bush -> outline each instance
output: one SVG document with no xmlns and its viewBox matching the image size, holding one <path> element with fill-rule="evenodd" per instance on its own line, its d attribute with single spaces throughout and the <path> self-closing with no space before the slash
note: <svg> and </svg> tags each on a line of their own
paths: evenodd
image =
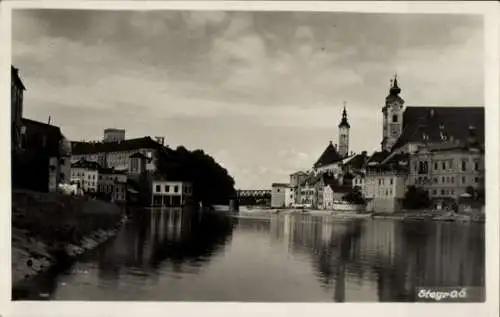
<svg viewBox="0 0 500 317">
<path fill-rule="evenodd" d="M 409 186 L 403 200 L 403 207 L 406 209 L 421 209 L 430 207 L 431 201 L 429 195 L 427 191 L 421 188 L 413 186 Z"/>
</svg>

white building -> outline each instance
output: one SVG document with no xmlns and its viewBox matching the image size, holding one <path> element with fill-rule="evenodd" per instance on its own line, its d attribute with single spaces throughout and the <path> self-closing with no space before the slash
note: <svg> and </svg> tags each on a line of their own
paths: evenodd
<svg viewBox="0 0 500 317">
<path fill-rule="evenodd" d="M 324 187 L 323 192 L 323 202 L 321 207 L 324 209 L 333 209 L 335 203 L 337 203 L 341 202 L 343 197 L 352 190 L 350 187 L 344 186 L 334 186 L 330 184 L 329 184 Z"/>
<path fill-rule="evenodd" d="M 153 180 L 152 185 L 152 190 L 151 205 L 156 206 L 177 207 L 184 206 L 188 200 L 192 197 L 193 191 L 192 184 L 188 182 L 177 181 L 157 180 Z"/>
<path fill-rule="evenodd" d="M 406 187 L 407 174 L 396 171 L 392 171 L 368 171 L 365 181 L 365 185 L 363 188 L 363 196 L 367 199 L 368 203 L 367 210 L 378 212 L 395 212 L 402 208 L 402 201 L 405 195 Z"/>
<path fill-rule="evenodd" d="M 94 193 L 98 191 L 98 179 L 100 166 L 95 162 L 90 162 L 85 160 L 81 160 L 71 165 L 71 182 L 78 184 L 79 188 L 83 189 L 84 192 L 90 192 Z"/>
<path fill-rule="evenodd" d="M 289 184 L 279 183 L 273 183 L 271 187 L 272 187 L 271 192 L 271 208 L 280 208 L 289 207 L 293 205 L 294 201 L 294 195 L 293 190 Z"/>
</svg>

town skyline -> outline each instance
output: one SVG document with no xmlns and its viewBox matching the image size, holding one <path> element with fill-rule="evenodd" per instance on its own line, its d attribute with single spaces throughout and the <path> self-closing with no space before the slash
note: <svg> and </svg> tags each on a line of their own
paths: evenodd
<svg viewBox="0 0 500 317">
<path fill-rule="evenodd" d="M 483 106 L 483 29 L 481 16 L 362 14 L 358 13 L 268 12 L 122 12 L 34 10 L 13 13 L 13 63 L 27 87 L 25 98 L 25 117 L 46 122 L 50 114 L 54 124 L 59 125 L 66 137 L 74 141 L 101 139 L 104 128 L 124 128 L 128 138 L 147 136 L 164 136 L 166 144 L 174 148 L 181 144 L 189 149 L 203 148 L 234 177 L 238 189 L 268 188 L 272 182 L 286 182 L 290 173 L 311 168 L 330 140 L 337 144 L 337 128 L 345 100 L 350 125 L 350 151 L 379 150 L 382 133 L 382 107 L 389 88 L 389 81 L 396 72 L 407 106 Z"/>
</svg>

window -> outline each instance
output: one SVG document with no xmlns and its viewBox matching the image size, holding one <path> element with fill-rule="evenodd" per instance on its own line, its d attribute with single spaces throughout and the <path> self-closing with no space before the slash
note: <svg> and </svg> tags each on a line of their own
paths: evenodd
<svg viewBox="0 0 500 317">
<path fill-rule="evenodd" d="M 462 176 L 462 184 L 465 184 L 466 182 L 466 177 L 464 176 Z"/>
<path fill-rule="evenodd" d="M 99 180 L 102 180 L 102 175 L 99 175 Z"/>
<path fill-rule="evenodd" d="M 446 163 L 444 160 L 442 163 L 442 169 L 445 170 L 446 170 Z"/>
<path fill-rule="evenodd" d="M 178 186 L 174 186 L 174 192 L 177 193 L 178 193 Z"/>
<path fill-rule="evenodd" d="M 452 177 L 454 176 L 450 177 L 450 182 L 453 183 L 454 183 L 454 177 Z"/>
<path fill-rule="evenodd" d="M 445 181 L 445 179 L 444 175 L 441 179 L 441 181 L 444 185 Z"/>
<path fill-rule="evenodd" d="M 156 192 L 161 192 L 161 186 L 160 185 L 156 185 Z"/>
<path fill-rule="evenodd" d="M 466 171 L 467 169 L 467 160 L 462 160 L 462 171 Z"/>
<path fill-rule="evenodd" d="M 444 189 L 441 189 L 441 195 L 445 195 L 445 193 Z"/>
<path fill-rule="evenodd" d="M 165 192 L 167 192 L 168 194 L 169 190 L 169 185 L 165 185 L 164 188 Z"/>
<path fill-rule="evenodd" d="M 436 195 L 437 193 L 436 189 L 433 189 L 432 192 L 433 195 Z"/>
<path fill-rule="evenodd" d="M 438 182 L 438 178 L 436 177 L 434 178 L 433 179 L 433 183 L 437 184 Z"/>
<path fill-rule="evenodd" d="M 474 169 L 475 171 L 479 171 L 479 163 L 480 162 L 476 161 L 474 163 Z"/>
<path fill-rule="evenodd" d="M 280 189 L 278 187 L 276 191 L 279 192 L 280 192 Z M 174 187 L 177 188 L 177 186 Z M 177 192 L 177 190 L 174 191 Z"/>
<path fill-rule="evenodd" d="M 437 170 L 438 170 L 439 166 L 438 162 L 435 162 L 434 165 L 434 169 Z"/>
<path fill-rule="evenodd" d="M 393 185 L 393 179 L 391 177 L 390 181 L 390 185 Z"/>
<path fill-rule="evenodd" d="M 392 121 L 393 123 L 397 123 L 398 121 L 398 116 L 397 115 L 393 115 L 392 117 Z"/>
<path fill-rule="evenodd" d="M 453 169 L 453 163 L 454 163 L 453 159 L 450 159 L 449 162 L 449 169 Z"/>
<path fill-rule="evenodd" d="M 474 179 L 475 183 L 479 183 L 479 177 L 475 177 Z"/>
</svg>

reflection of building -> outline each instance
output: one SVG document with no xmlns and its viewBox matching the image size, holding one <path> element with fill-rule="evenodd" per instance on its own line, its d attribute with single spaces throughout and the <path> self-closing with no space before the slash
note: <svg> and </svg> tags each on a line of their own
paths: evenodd
<svg viewBox="0 0 500 317">
<path fill-rule="evenodd" d="M 159 206 L 176 207 L 185 205 L 187 199 L 189 199 L 192 195 L 192 187 L 191 183 L 179 181 L 153 180 L 152 187 L 152 193 L 151 202 L 152 206 Z"/>
<path fill-rule="evenodd" d="M 104 130 L 104 135 L 103 142 L 105 143 L 120 142 L 125 141 L 125 130 L 123 129 L 117 129 L 109 128 Z"/>
</svg>

